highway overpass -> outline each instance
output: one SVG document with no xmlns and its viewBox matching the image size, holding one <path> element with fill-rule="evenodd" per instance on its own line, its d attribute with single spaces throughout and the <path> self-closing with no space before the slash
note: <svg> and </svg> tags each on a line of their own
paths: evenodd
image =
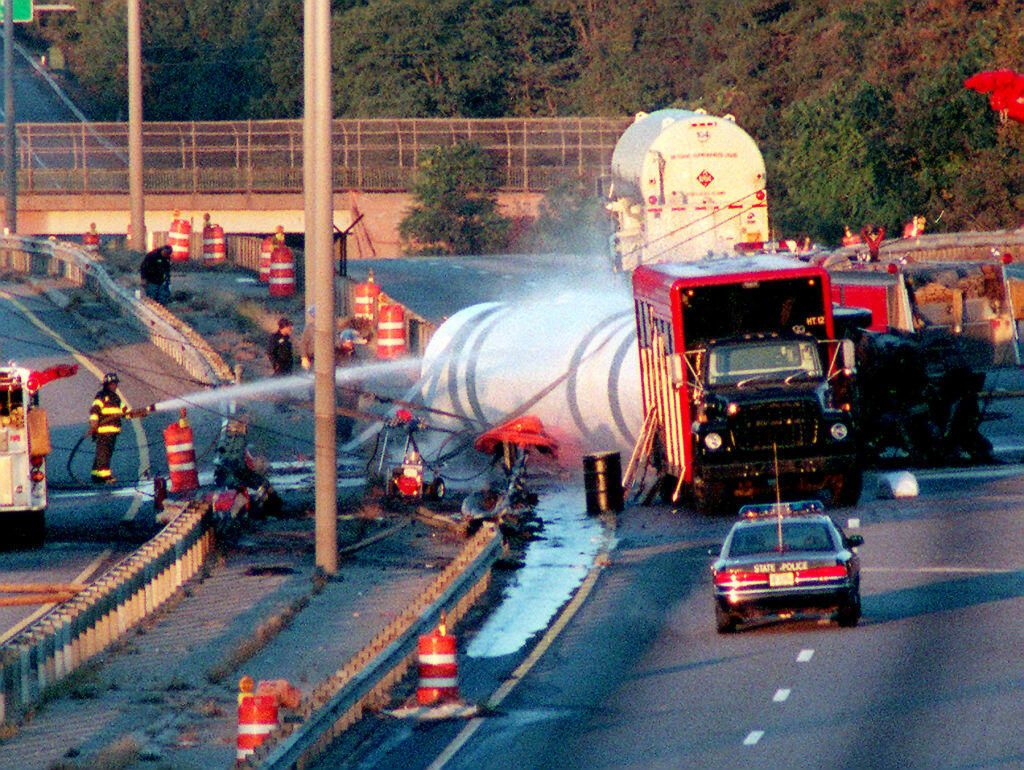
<svg viewBox="0 0 1024 770">
<path fill-rule="evenodd" d="M 499 178 L 499 202 L 510 217 L 531 215 L 540 196 L 567 177 L 579 177 L 597 184 L 607 168 L 614 145 L 630 118 L 424 119 L 344 119 L 333 123 L 335 224 L 344 230 L 359 213 L 376 246 L 374 256 L 384 256 L 398 247 L 394 226 L 410 200 L 407 193 L 425 152 L 461 139 L 471 139 L 494 156 Z M 201 122 L 197 123 L 146 123 L 143 134 L 145 208 L 147 232 L 166 230 L 176 208 L 200 226 L 205 211 L 229 233 L 262 233 L 282 224 L 288 232 L 304 231 L 302 187 L 302 123 L 298 120 Z M 125 233 L 128 221 L 127 123 L 22 123 L 17 126 L 19 161 L 18 223 L 21 234 L 73 235 L 84 232 L 94 221 L 102 234 Z"/>
</svg>

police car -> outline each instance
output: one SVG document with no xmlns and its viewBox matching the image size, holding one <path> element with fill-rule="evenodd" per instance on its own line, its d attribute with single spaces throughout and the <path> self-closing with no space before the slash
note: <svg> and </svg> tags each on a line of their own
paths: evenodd
<svg viewBox="0 0 1024 770">
<path fill-rule="evenodd" d="M 813 615 L 834 617 L 840 626 L 855 626 L 861 615 L 859 560 L 854 549 L 864 543 L 861 535 L 845 535 L 824 512 L 822 504 L 817 501 L 798 502 L 743 506 L 740 511 L 741 519 L 730 530 L 712 567 L 716 625 L 719 633 L 731 633 L 739 623 L 765 618 L 784 619 Z"/>
</svg>

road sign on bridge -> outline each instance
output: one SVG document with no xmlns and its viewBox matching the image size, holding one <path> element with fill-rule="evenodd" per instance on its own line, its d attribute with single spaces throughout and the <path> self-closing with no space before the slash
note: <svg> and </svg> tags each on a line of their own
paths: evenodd
<svg viewBox="0 0 1024 770">
<path fill-rule="evenodd" d="M 13 21 L 17 23 L 24 22 L 31 22 L 33 19 L 33 0 L 13 0 Z M 0 2 L 0 21 L 4 20 L 5 6 L 5 2 Z"/>
</svg>

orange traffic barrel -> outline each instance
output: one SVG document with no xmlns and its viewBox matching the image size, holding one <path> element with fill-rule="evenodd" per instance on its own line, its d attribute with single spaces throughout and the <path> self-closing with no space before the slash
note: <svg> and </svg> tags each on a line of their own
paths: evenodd
<svg viewBox="0 0 1024 770">
<path fill-rule="evenodd" d="M 236 751 L 236 764 L 242 763 L 250 757 L 255 751 L 278 726 L 278 698 L 272 694 L 250 694 L 240 693 L 238 701 L 238 725 Z"/>
<path fill-rule="evenodd" d="M 456 653 L 456 640 L 454 636 L 447 634 L 443 621 L 436 630 L 429 634 L 420 636 L 418 640 L 418 664 L 419 680 L 417 690 L 417 702 L 422 705 L 431 705 L 460 701 Z"/>
<path fill-rule="evenodd" d="M 84 233 L 83 238 L 83 245 L 87 251 L 94 252 L 98 250 L 99 246 L 99 235 L 96 229 L 95 223 L 90 224 L 90 230 Z"/>
<path fill-rule="evenodd" d="M 378 309 L 376 351 L 377 358 L 388 359 L 404 355 L 407 351 L 405 320 L 404 309 L 400 304 L 382 303 Z"/>
<path fill-rule="evenodd" d="M 372 269 L 370 269 L 366 282 L 357 284 L 354 288 L 354 298 L 353 309 L 355 318 L 364 319 L 372 322 L 376 320 L 377 305 L 381 291 L 380 286 L 375 283 Z"/>
<path fill-rule="evenodd" d="M 210 265 L 223 263 L 226 258 L 226 246 L 223 228 L 217 224 L 205 225 L 203 231 L 203 258 L 204 264 Z"/>
<path fill-rule="evenodd" d="M 273 235 L 266 237 L 261 244 L 259 258 L 259 280 L 265 283 L 269 281 L 270 274 L 271 256 L 273 251 L 277 244 Z"/>
<path fill-rule="evenodd" d="M 269 281 L 269 292 L 271 296 L 290 296 L 294 294 L 295 279 L 294 274 L 294 259 L 292 251 L 286 246 L 278 245 L 273 250 L 271 254 Z"/>
<path fill-rule="evenodd" d="M 178 492 L 195 490 L 199 487 L 192 430 L 188 420 L 186 410 L 182 408 L 179 420 L 168 425 L 164 430 L 164 436 L 169 472 L 171 492 Z"/>
<path fill-rule="evenodd" d="M 176 211 L 175 218 L 172 222 L 168 238 L 168 242 L 172 249 L 171 260 L 177 262 L 183 262 L 189 260 L 190 252 L 191 222 L 178 216 Z"/>
</svg>

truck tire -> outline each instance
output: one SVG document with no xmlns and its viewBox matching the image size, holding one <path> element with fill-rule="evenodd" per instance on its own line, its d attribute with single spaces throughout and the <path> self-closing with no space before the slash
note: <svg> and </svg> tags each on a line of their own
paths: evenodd
<svg viewBox="0 0 1024 770">
<path fill-rule="evenodd" d="M 46 532 L 44 511 L 25 511 L 19 516 L 16 532 L 18 541 L 26 547 L 31 548 L 38 548 L 44 545 Z"/>
<path fill-rule="evenodd" d="M 834 479 L 831 485 L 831 490 L 833 498 L 833 502 L 836 507 L 844 507 L 855 506 L 859 500 L 863 485 L 863 473 L 859 468 L 844 474 L 838 474 Z"/>
<path fill-rule="evenodd" d="M 727 499 L 732 497 L 727 493 L 726 484 L 707 482 L 698 478 L 694 480 L 693 493 L 693 500 L 696 511 L 702 514 L 718 514 L 726 511 Z"/>
</svg>

